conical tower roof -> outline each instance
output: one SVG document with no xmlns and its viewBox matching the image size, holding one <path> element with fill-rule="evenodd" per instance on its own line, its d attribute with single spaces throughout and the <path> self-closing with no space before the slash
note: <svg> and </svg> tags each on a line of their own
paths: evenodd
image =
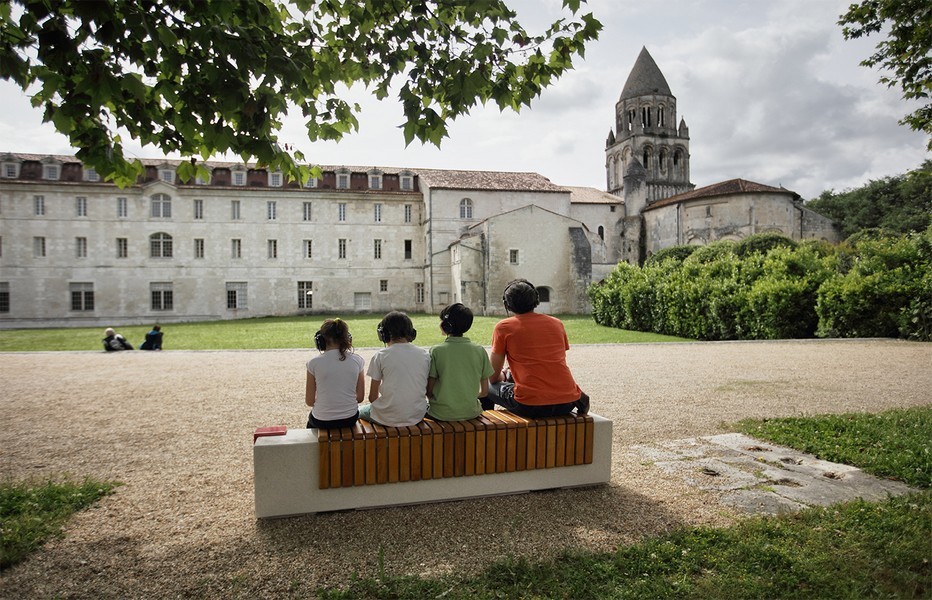
<svg viewBox="0 0 932 600">
<path fill-rule="evenodd" d="M 646 95 L 663 95 L 672 96 L 672 93 L 661 71 L 645 47 L 643 47 L 629 76 L 622 91 L 619 101 Z"/>
</svg>

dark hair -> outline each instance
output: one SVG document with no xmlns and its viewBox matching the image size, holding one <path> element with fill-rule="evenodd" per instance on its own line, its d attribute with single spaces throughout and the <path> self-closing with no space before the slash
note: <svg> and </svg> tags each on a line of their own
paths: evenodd
<svg viewBox="0 0 932 600">
<path fill-rule="evenodd" d="M 160 325 L 157 324 L 153 326 L 153 330 L 156 331 L 160 331 L 161 328 Z"/>
<path fill-rule="evenodd" d="M 444 308 L 439 315 L 441 320 L 441 329 L 446 333 L 453 336 L 461 336 L 470 329 L 473 322 L 473 314 L 471 310 L 462 303 L 454 303 Z"/>
<path fill-rule="evenodd" d="M 326 347 L 326 340 L 338 344 L 340 354 L 340 361 L 345 360 L 347 352 L 352 350 L 352 336 L 346 323 L 341 319 L 326 319 L 315 336 L 315 343 L 322 352 Z"/>
<path fill-rule="evenodd" d="M 417 333 L 411 320 L 406 313 L 399 311 L 392 311 L 385 315 L 385 316 L 377 326 L 377 330 L 380 341 L 387 343 L 395 339 L 406 339 L 410 342 L 415 340 Z"/>
<path fill-rule="evenodd" d="M 503 292 L 503 302 L 504 306 L 507 310 L 516 314 L 522 314 L 530 312 L 539 304 L 539 297 L 538 292 L 534 285 L 525 279 L 515 279 L 508 283 Z"/>
</svg>

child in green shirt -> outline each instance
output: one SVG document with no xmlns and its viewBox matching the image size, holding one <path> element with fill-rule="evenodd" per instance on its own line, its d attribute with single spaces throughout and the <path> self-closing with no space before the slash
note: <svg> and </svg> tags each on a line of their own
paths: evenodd
<svg viewBox="0 0 932 600">
<path fill-rule="evenodd" d="M 484 348 L 472 342 L 462 335 L 469 330 L 473 321 L 473 312 L 461 303 L 454 303 L 444 308 L 440 314 L 440 327 L 446 338 L 444 342 L 430 349 L 431 360 L 427 388 L 429 402 L 428 417 L 438 420 L 449 421 L 467 420 L 480 416 L 482 409 L 479 398 L 488 394 L 489 378 L 493 372 L 489 358 Z"/>
</svg>

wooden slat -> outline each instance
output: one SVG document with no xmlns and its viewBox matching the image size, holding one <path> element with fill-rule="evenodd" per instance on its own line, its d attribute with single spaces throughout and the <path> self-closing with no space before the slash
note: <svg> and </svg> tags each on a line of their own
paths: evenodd
<svg viewBox="0 0 932 600">
<path fill-rule="evenodd" d="M 546 447 L 546 468 L 551 468 L 555 466 L 556 462 L 556 424 L 554 418 L 548 418 L 544 420 L 546 423 L 547 436 Z"/>
<path fill-rule="evenodd" d="M 399 430 L 395 427 L 385 427 L 388 437 L 388 483 L 398 483 L 400 476 L 400 465 L 399 456 L 400 452 L 399 435 Z"/>
<path fill-rule="evenodd" d="M 376 433 L 371 423 L 360 419 L 359 423 L 363 430 L 365 438 L 365 485 L 372 485 L 376 483 L 377 474 L 376 459 Z"/>
<path fill-rule="evenodd" d="M 427 422 L 421 421 L 417 426 L 420 432 L 421 442 L 421 469 L 422 479 L 429 480 L 433 478 L 432 464 L 433 460 L 433 434 L 431 429 Z"/>
<path fill-rule="evenodd" d="M 388 458 L 388 435 L 385 427 L 372 423 L 376 434 L 376 484 L 383 484 L 388 482 L 388 473 L 389 469 Z"/>
<path fill-rule="evenodd" d="M 410 434 L 407 427 L 398 427 L 399 441 L 399 481 L 404 482 L 410 481 L 411 475 L 411 451 Z"/>
<path fill-rule="evenodd" d="M 470 421 L 475 428 L 476 459 L 475 466 L 475 475 L 484 474 L 486 471 L 486 427 L 485 422 L 481 418 L 477 418 Z"/>
<path fill-rule="evenodd" d="M 527 439 L 526 462 L 526 470 L 532 470 L 538 468 L 537 457 L 537 453 L 539 429 L 537 421 L 534 419 L 527 419 Z"/>
<path fill-rule="evenodd" d="M 441 421 L 436 421 L 437 425 L 441 428 L 443 440 L 443 454 L 442 477 L 452 477 L 454 474 L 454 431 L 452 426 L 449 422 Z"/>
<path fill-rule="evenodd" d="M 353 459 L 354 470 L 353 485 L 358 486 L 365 485 L 365 433 L 361 424 L 357 422 L 352 429 Z"/>
<path fill-rule="evenodd" d="M 566 441 L 565 464 L 568 466 L 576 465 L 575 456 L 575 441 L 577 426 L 577 419 L 574 415 L 567 418 L 566 433 Z"/>
<path fill-rule="evenodd" d="M 318 461 L 319 469 L 319 485 L 320 489 L 329 489 L 330 485 L 330 476 L 329 471 L 330 467 L 329 452 L 329 434 L 327 430 L 319 428 L 318 433 L 319 459 Z"/>
<path fill-rule="evenodd" d="M 475 474 L 476 470 L 476 427 L 472 420 L 462 422 L 465 431 L 464 436 L 464 448 L 465 454 L 464 475 L 471 476 Z"/>
<path fill-rule="evenodd" d="M 482 421 L 485 431 L 485 437 L 486 441 L 485 450 L 485 473 L 495 473 L 497 460 L 496 453 L 497 429 L 496 422 L 491 420 L 486 414 L 492 411 L 486 411 L 478 418 Z"/>
<path fill-rule="evenodd" d="M 514 461 L 512 470 L 519 471 L 523 471 L 527 469 L 527 448 L 528 426 L 534 420 L 525 418 L 507 411 L 499 411 L 502 418 L 507 420 L 510 424 L 509 436 L 508 440 L 509 448 L 509 453 L 513 448 Z M 508 464 L 512 465 L 510 455 L 508 459 Z"/>
<path fill-rule="evenodd" d="M 517 426 L 515 422 L 507 417 L 507 413 L 500 411 L 490 413 L 490 418 L 495 419 L 504 429 L 504 437 L 502 437 L 501 430 L 497 431 L 497 453 L 501 455 L 501 449 L 504 448 L 504 462 L 503 466 L 504 472 L 514 472 L 516 468 L 516 462 Z M 497 455 L 496 466 L 496 471 L 499 472 L 499 463 L 502 462 L 501 457 Z"/>
<path fill-rule="evenodd" d="M 546 468 L 547 446 L 547 424 L 545 419 L 536 419 L 537 430 L 536 465 L 536 469 L 541 469 Z"/>
<path fill-rule="evenodd" d="M 465 429 L 461 422 L 454 421 L 449 423 L 453 429 L 453 450 L 454 454 L 453 461 L 453 477 L 460 477 L 464 475 L 465 471 L 466 455 L 465 446 L 466 442 L 465 437 Z"/>
<path fill-rule="evenodd" d="M 433 448 L 432 463 L 432 472 L 435 479 L 443 478 L 443 457 L 445 450 L 444 446 L 443 431 L 438 423 L 432 420 L 426 420 L 432 431 Z"/>
<path fill-rule="evenodd" d="M 421 439 L 420 430 L 417 425 L 407 427 L 410 440 L 410 481 L 420 481 L 422 478 L 422 469 L 421 465 L 422 457 Z"/>
<path fill-rule="evenodd" d="M 340 461 L 341 469 L 341 487 L 352 487 L 354 480 L 354 467 L 353 448 L 354 444 L 352 428 L 347 427 L 340 429 L 341 437 L 341 457 Z"/>
<path fill-rule="evenodd" d="M 556 419 L 556 447 L 555 466 L 560 467 L 565 466 L 566 440 L 566 434 L 567 428 L 566 421 L 563 417 Z"/>
<path fill-rule="evenodd" d="M 586 435 L 585 436 L 586 440 L 584 452 L 584 464 L 592 464 L 593 460 L 593 445 L 594 423 L 593 418 L 587 415 L 585 418 L 586 423 L 585 426 Z"/>
<path fill-rule="evenodd" d="M 338 488 L 342 486 L 341 442 L 342 436 L 342 431 L 337 429 L 333 429 L 329 431 L 330 459 L 330 487 L 334 488 Z"/>
</svg>

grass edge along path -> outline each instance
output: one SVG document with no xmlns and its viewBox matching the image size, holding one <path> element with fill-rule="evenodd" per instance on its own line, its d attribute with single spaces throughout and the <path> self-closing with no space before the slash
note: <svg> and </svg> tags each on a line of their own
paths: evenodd
<svg viewBox="0 0 932 600">
<path fill-rule="evenodd" d="M 319 596 L 329 600 L 368 598 L 609 598 L 629 599 L 698 598 L 736 599 L 751 598 L 865 598 L 888 597 L 924 598 L 932 596 L 932 495 L 929 469 L 932 409 L 928 406 L 869 414 L 832 415 L 786 419 L 744 420 L 736 426 L 747 433 L 809 452 L 824 453 L 827 460 L 839 457 L 876 475 L 905 481 L 925 490 L 875 503 L 856 501 L 774 517 L 752 517 L 730 528 L 690 527 L 608 553 L 568 551 L 549 561 L 507 558 L 494 563 L 473 577 L 446 576 L 430 578 L 403 576 L 354 577 L 345 588 L 317 589 Z M 832 428 L 841 424 L 839 433 L 832 435 Z M 906 459 L 897 459 L 893 454 L 907 454 Z"/>
<path fill-rule="evenodd" d="M 56 481 L 15 481 L 8 479 L 0 480 L 0 572 L 7 570 L 41 547 L 50 538 L 61 535 L 64 524 L 75 512 L 89 507 L 103 497 L 110 494 L 120 484 L 113 482 L 99 482 L 89 477 L 80 482 L 68 480 Z"/>
</svg>

